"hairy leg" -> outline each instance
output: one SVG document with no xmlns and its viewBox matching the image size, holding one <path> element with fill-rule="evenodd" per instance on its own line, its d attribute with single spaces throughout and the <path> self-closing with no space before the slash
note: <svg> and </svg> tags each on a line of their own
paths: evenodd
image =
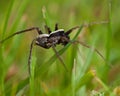
<svg viewBox="0 0 120 96">
<path fill-rule="evenodd" d="M 31 69 L 30 71 L 31 67 L 30 69 L 31 63 L 32 52 L 36 39 L 34 39 L 31 43 L 30 48 L 28 60 L 28 69 L 30 77 L 31 75 Z"/>
<path fill-rule="evenodd" d="M 55 31 L 58 30 L 58 24 L 56 22 L 55 27 Z"/>
<path fill-rule="evenodd" d="M 35 30 L 39 33 L 37 34 L 42 34 L 42 31 L 37 27 L 33 27 L 28 29 L 27 29 L 20 31 L 19 31 L 15 33 L 14 33 L 6 38 L 0 41 L 0 43 L 3 43 L 7 40 L 14 36 L 22 33 L 29 32 L 33 30 Z"/>
</svg>

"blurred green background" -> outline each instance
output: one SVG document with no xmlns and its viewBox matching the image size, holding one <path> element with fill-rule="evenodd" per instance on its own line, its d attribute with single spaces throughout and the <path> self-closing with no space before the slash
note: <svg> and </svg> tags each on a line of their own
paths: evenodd
<svg viewBox="0 0 120 96">
<path fill-rule="evenodd" d="M 64 68 L 61 63 L 56 57 L 54 51 L 51 49 L 45 49 L 38 46 L 35 46 L 33 50 L 32 61 L 32 76 L 33 77 L 29 78 L 27 62 L 29 53 L 30 45 L 31 41 L 38 35 L 37 32 L 30 32 L 19 35 L 12 38 L 8 40 L 4 43 L 0 45 L 0 96 L 62 96 L 120 96 L 120 34 L 120 18 L 119 20 L 120 14 L 120 1 L 118 0 L 33 0 L 35 1 L 27 0 L 1 0 L 0 5 L 0 40 L 1 40 L 14 33 L 18 31 L 33 27 L 38 27 L 45 33 L 44 25 L 48 25 L 54 31 L 54 26 L 57 22 L 59 24 L 59 28 L 65 29 L 65 31 L 73 27 L 82 25 L 84 23 L 89 23 L 94 25 L 86 27 L 82 27 L 79 31 L 75 31 L 70 35 L 71 39 L 78 33 L 80 32 L 76 39 L 81 41 L 90 46 L 92 48 L 87 48 L 78 44 L 70 44 L 66 47 L 60 45 L 56 47 L 57 51 L 61 50 L 61 53 L 59 52 L 60 55 L 67 67 L 69 71 L 67 72 Z M 105 57 L 105 61 L 97 54 L 92 50 L 90 50 L 94 47 Z M 45 17 L 44 19 L 42 9 L 45 8 L 46 10 Z M 102 21 L 108 21 L 108 24 L 101 24 Z M 96 22 L 99 24 L 92 24 Z"/>
</svg>

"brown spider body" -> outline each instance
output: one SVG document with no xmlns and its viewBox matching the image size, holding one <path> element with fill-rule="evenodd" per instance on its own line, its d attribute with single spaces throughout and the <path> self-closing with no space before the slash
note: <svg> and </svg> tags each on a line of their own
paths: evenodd
<svg viewBox="0 0 120 96">
<path fill-rule="evenodd" d="M 59 29 L 59 30 L 54 31 L 49 34 L 40 34 L 36 39 L 35 44 L 41 47 L 48 49 L 53 46 L 55 46 L 61 44 L 65 46 L 65 45 L 69 43 L 70 39 L 68 35 L 66 34 L 65 33 L 63 29 Z"/>
</svg>

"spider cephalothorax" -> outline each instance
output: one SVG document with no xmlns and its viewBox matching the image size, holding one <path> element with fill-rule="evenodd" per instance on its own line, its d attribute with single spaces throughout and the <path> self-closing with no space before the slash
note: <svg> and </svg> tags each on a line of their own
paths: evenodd
<svg viewBox="0 0 120 96">
<path fill-rule="evenodd" d="M 36 44 L 37 45 L 47 49 L 53 46 L 53 45 L 56 46 L 57 44 L 61 44 L 65 46 L 65 45 L 69 43 L 70 39 L 68 35 L 65 33 L 64 29 L 60 29 L 55 31 L 54 31 L 49 34 L 41 34 L 37 37 L 35 42 Z"/>
</svg>

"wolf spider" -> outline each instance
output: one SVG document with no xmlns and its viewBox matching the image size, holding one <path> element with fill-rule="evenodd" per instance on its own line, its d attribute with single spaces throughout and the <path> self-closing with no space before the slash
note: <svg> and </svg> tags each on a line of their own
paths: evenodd
<svg viewBox="0 0 120 96">
<path fill-rule="evenodd" d="M 14 36 L 22 33 L 29 32 L 33 30 L 37 30 L 36 31 L 39 35 L 34 39 L 32 41 L 30 47 L 30 49 L 28 61 L 28 65 L 29 75 L 30 73 L 30 68 L 31 60 L 33 45 L 36 45 L 42 47 L 46 49 L 48 49 L 52 47 L 56 55 L 61 62 L 65 68 L 67 70 L 68 70 L 66 66 L 61 58 L 58 53 L 55 47 L 56 45 L 60 45 L 60 44 L 64 46 L 65 46 L 70 42 L 71 42 L 70 36 L 69 36 L 72 31 L 76 29 L 78 29 L 81 27 L 77 26 L 72 28 L 65 32 L 64 29 L 58 29 L 58 24 L 55 24 L 55 31 L 51 31 L 51 29 L 47 26 L 45 26 L 45 28 L 48 32 L 48 34 L 44 34 L 38 27 L 34 27 L 20 31 L 19 31 L 15 33 L 14 33 L 6 38 L 0 41 L 0 43 L 3 43 L 7 40 Z M 71 43 L 79 43 L 88 48 L 92 48 L 91 47 L 87 45 L 82 42 L 78 41 L 74 41 Z M 94 49 L 94 51 L 96 51 L 104 60 L 104 58 L 97 49 Z"/>
</svg>

